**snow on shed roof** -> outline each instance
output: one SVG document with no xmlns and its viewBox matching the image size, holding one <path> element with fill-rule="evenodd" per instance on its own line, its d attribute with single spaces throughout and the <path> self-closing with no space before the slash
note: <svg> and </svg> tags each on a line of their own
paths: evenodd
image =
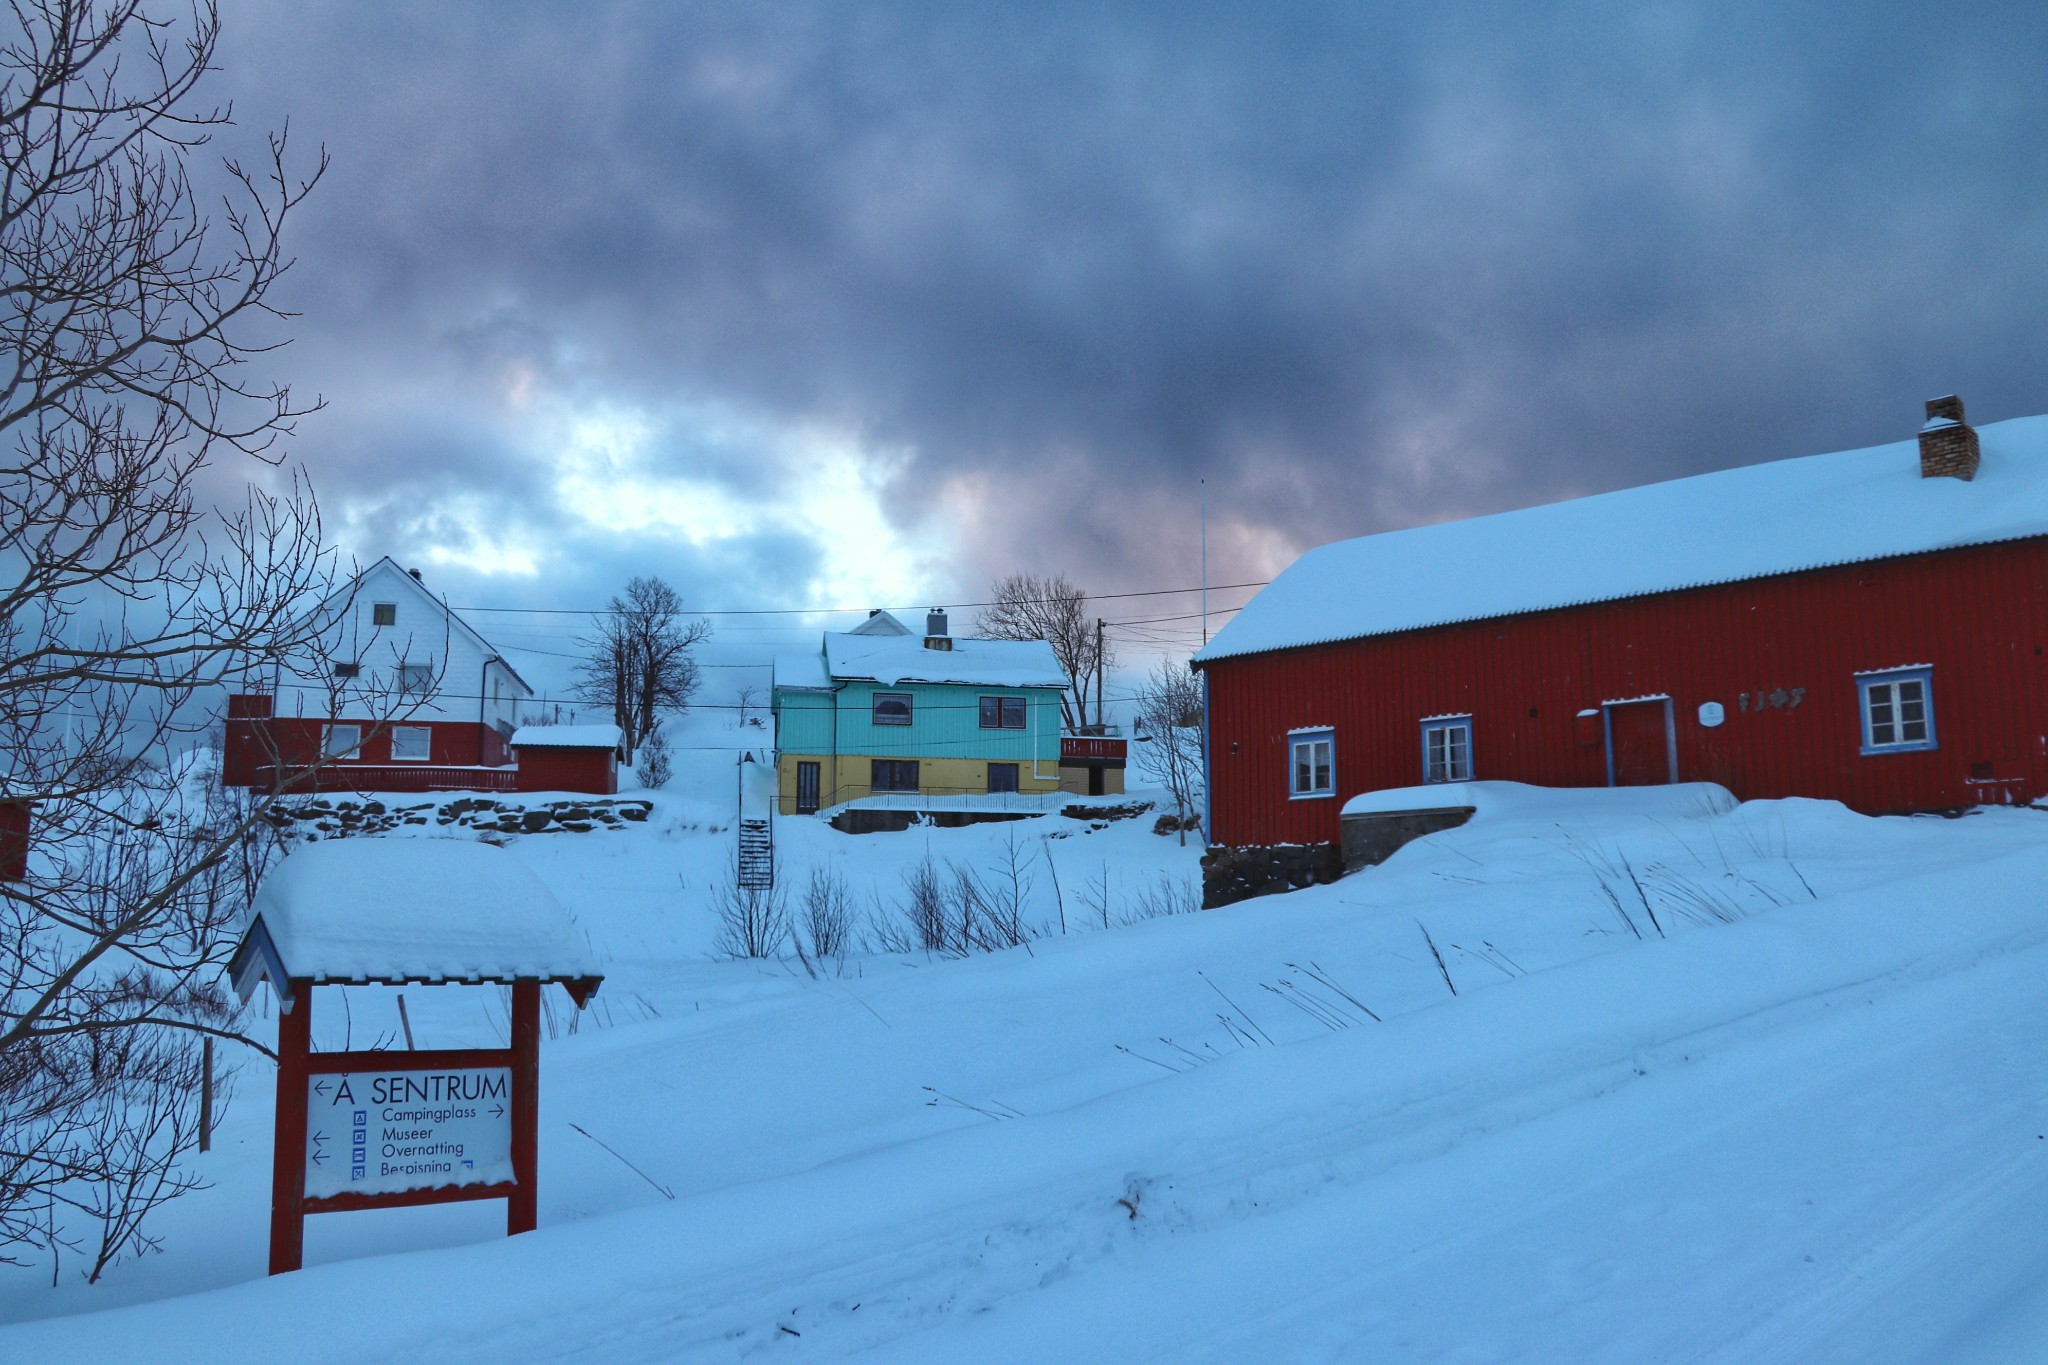
<svg viewBox="0 0 2048 1365">
<path fill-rule="evenodd" d="M 601 749 L 616 749 L 623 738 L 619 726 L 610 724 L 525 726 L 515 730 L 508 743 L 513 747 L 547 747 Z"/>
<path fill-rule="evenodd" d="M 2048 417 L 2026 417 L 1979 427 L 1982 462 L 1974 480 L 1921 477 L 1917 444 L 1911 441 L 1755 465 L 1489 516 L 1362 537 L 1311 549 L 1264 589 L 1195 657 L 1198 662 L 1998 541 L 2048 535 Z"/>
<path fill-rule="evenodd" d="M 890 686 L 906 682 L 956 683 L 1017 687 L 1065 687 L 1068 681 L 1049 643 L 1042 641 L 1017 641 L 953 638 L 951 650 L 928 649 L 922 636 L 898 637 L 829 633 L 824 636 L 825 667 L 831 679 L 870 679 Z"/>
<path fill-rule="evenodd" d="M 775 689 L 828 692 L 833 690 L 833 681 L 826 669 L 822 652 L 813 651 L 805 653 L 779 653 L 773 659 L 772 682 Z"/>
<path fill-rule="evenodd" d="M 441 839 L 360 837 L 311 844 L 294 851 L 268 873 L 258 888 L 230 973 L 245 999 L 266 975 L 281 992 L 290 979 L 334 982 L 562 981 L 584 999 L 601 979 L 596 960 L 572 918 L 543 883 L 514 855 L 487 844 Z"/>
</svg>

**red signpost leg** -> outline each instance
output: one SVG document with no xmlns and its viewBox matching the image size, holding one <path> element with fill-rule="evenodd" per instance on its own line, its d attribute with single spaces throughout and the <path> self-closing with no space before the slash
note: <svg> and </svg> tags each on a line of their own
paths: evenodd
<svg viewBox="0 0 2048 1365">
<path fill-rule="evenodd" d="M 508 1199 L 507 1224 L 509 1236 L 533 1230 L 537 1227 L 538 1056 L 540 1037 L 540 982 L 523 979 L 512 984 L 511 1041 L 513 1060 L 511 1079 L 511 1154 L 516 1188 Z"/>
<path fill-rule="evenodd" d="M 295 1002 L 290 1010 L 280 1009 L 269 1271 L 273 1275 L 299 1270 L 303 1260 L 304 1193 L 307 1123 L 307 1059 L 310 1049 L 311 981 L 300 980 L 290 983 Z"/>
</svg>

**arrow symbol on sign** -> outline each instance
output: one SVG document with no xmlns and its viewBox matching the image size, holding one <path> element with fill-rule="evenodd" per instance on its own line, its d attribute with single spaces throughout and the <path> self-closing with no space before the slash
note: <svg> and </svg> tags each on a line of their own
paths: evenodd
<svg viewBox="0 0 2048 1365">
<path fill-rule="evenodd" d="M 503 1105 L 495 1105 L 492 1111 L 493 1117 L 501 1117 L 505 1114 L 505 1109 Z"/>
<path fill-rule="evenodd" d="M 323 1132 L 314 1134 L 311 1140 L 316 1145 L 327 1140 L 327 1135 Z"/>
<path fill-rule="evenodd" d="M 325 1154 L 320 1152 L 314 1152 L 309 1159 L 315 1164 L 323 1163 L 325 1159 Z"/>
<path fill-rule="evenodd" d="M 328 1089 L 334 1084 L 330 1081 L 322 1080 L 314 1084 L 313 1089 L 314 1093 L 324 1098 Z"/>
</svg>

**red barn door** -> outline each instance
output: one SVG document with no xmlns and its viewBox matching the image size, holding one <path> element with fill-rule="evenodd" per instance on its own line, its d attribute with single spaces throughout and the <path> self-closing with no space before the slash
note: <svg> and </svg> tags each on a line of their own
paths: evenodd
<svg viewBox="0 0 2048 1365">
<path fill-rule="evenodd" d="M 1606 705 L 1609 784 L 1613 786 L 1659 785 L 1677 781 L 1671 701 L 1666 698 Z"/>
</svg>

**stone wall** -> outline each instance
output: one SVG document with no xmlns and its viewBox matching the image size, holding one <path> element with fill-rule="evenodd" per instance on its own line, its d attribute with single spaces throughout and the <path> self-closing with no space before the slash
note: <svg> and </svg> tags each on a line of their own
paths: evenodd
<svg viewBox="0 0 2048 1365">
<path fill-rule="evenodd" d="M 383 834 L 405 825 L 470 830 L 487 837 L 555 832 L 579 833 L 646 821 L 652 803 L 644 800 L 565 800 L 525 803 L 471 795 L 450 801 L 388 802 L 375 799 L 352 800 L 327 797 L 282 800 L 269 811 L 270 822 L 291 836 L 308 840 Z"/>
<path fill-rule="evenodd" d="M 1216 908 L 1260 896 L 1338 881 L 1344 871 L 1338 845 L 1331 843 L 1237 847 L 1211 846 L 1202 857 L 1203 909 Z"/>
<path fill-rule="evenodd" d="M 1426 835 L 1461 826 L 1471 818 L 1475 808 L 1463 806 L 1431 809 L 1355 814 L 1341 817 L 1342 868 L 1346 873 L 1379 864 L 1409 842 Z"/>
</svg>

